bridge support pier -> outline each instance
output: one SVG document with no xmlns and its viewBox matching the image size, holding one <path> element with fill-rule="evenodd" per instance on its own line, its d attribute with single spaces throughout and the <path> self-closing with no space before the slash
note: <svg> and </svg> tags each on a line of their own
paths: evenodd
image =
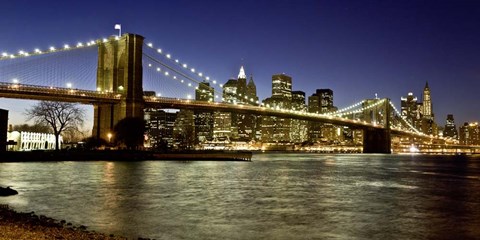
<svg viewBox="0 0 480 240">
<path fill-rule="evenodd" d="M 135 34 L 125 34 L 117 40 L 113 36 L 105 42 L 99 42 L 98 47 L 97 86 L 97 91 L 108 92 L 114 92 L 120 99 L 120 103 L 116 104 L 102 104 L 94 105 L 94 124 L 92 132 L 93 137 L 108 139 L 116 123 L 127 117 L 143 117 L 144 100 L 143 99 L 143 76 L 142 57 L 143 37 Z"/>
<path fill-rule="evenodd" d="M 391 130 L 387 129 L 366 128 L 363 132 L 363 153 L 386 153 L 390 154 L 391 152 L 391 136 L 390 131 Z"/>
</svg>

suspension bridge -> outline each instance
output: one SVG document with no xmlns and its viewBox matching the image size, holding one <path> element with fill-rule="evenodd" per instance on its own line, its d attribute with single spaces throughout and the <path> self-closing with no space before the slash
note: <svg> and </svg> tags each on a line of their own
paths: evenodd
<svg viewBox="0 0 480 240">
<path fill-rule="evenodd" d="M 406 137 L 423 144 L 453 145 L 453 141 L 424 134 L 416 129 L 404 118 L 389 99 L 367 99 L 336 111 L 322 114 L 291 110 L 267 105 L 246 96 L 237 95 L 237 100 L 226 100 L 222 98 L 222 84 L 189 64 L 174 57 L 163 49 L 154 47 L 153 43 L 144 43 L 144 37 L 128 33 L 123 35 L 58 47 L 51 46 L 47 49 L 21 50 L 15 53 L 2 52 L 0 58 L 0 97 L 20 99 L 74 102 L 94 105 L 94 121 L 92 134 L 96 137 L 106 138 L 118 121 L 126 117 L 143 117 L 144 108 L 155 108 L 186 109 L 241 113 L 303 120 L 344 126 L 363 131 L 363 151 L 371 153 L 390 153 L 392 136 Z M 200 83 L 210 83 L 214 90 L 214 96 L 208 101 L 195 101 L 191 96 Z M 156 92 L 153 96 L 144 94 L 145 91 Z"/>
</svg>

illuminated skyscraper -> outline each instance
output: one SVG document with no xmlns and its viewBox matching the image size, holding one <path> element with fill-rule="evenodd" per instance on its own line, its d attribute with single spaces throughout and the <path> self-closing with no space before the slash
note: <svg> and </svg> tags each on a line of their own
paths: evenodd
<svg viewBox="0 0 480 240">
<path fill-rule="evenodd" d="M 458 134 L 454 120 L 453 114 L 448 114 L 447 117 L 445 126 L 443 136 L 445 137 L 449 137 L 454 139 L 458 139 Z"/>
<path fill-rule="evenodd" d="M 414 96 L 412 92 L 409 92 L 407 96 L 408 97 L 401 97 L 401 115 L 413 126 L 417 129 L 421 129 L 421 106 L 422 105 L 417 102 L 417 97 Z"/>
<path fill-rule="evenodd" d="M 235 140 L 249 141 L 254 138 L 256 129 L 256 115 L 248 114 L 221 112 L 215 113 L 214 132 L 215 137 L 221 137 L 225 136 Z M 258 97 L 256 91 L 256 87 L 252 77 L 251 76 L 247 85 L 247 81 L 244 67 L 241 66 L 237 79 L 231 79 L 226 82 L 223 87 L 223 102 L 234 104 L 251 105 L 257 105 L 258 101 Z"/>
<path fill-rule="evenodd" d="M 182 109 L 177 113 L 177 117 L 174 124 L 173 134 L 174 142 L 174 148 L 181 149 L 192 149 L 196 141 L 195 135 L 194 114 L 191 110 Z"/>
<path fill-rule="evenodd" d="M 146 134 L 148 137 L 147 142 L 150 147 L 157 149 L 169 147 L 173 147 L 173 130 L 175 121 L 177 116 L 177 112 L 167 112 L 161 109 L 146 108 L 144 111 L 144 117 L 146 124 Z"/>
<path fill-rule="evenodd" d="M 301 143 L 307 140 L 308 135 L 308 122 L 304 120 L 294 119 L 291 120 L 290 138 L 292 142 L 297 143 Z M 307 108 L 305 102 L 305 92 L 301 91 L 292 91 L 292 110 L 303 112 L 306 112 Z"/>
<path fill-rule="evenodd" d="M 473 123 L 469 123 L 465 122 L 463 126 L 460 127 L 459 136 L 460 144 L 465 145 L 480 145 L 480 127 L 478 123 L 478 122 Z"/>
<path fill-rule="evenodd" d="M 280 99 L 284 101 L 285 102 L 291 102 L 292 96 L 292 79 L 291 77 L 287 75 L 282 73 L 283 74 L 277 74 L 272 76 L 272 98 Z"/>
<path fill-rule="evenodd" d="M 213 137 L 213 122 L 214 120 L 212 111 L 195 110 L 194 115 L 195 131 L 196 135 L 197 143 L 200 143 L 209 140 Z M 198 87 L 195 91 L 195 100 L 198 101 L 212 102 L 214 97 L 214 90 L 209 83 L 205 82 L 201 82 Z"/>
<path fill-rule="evenodd" d="M 423 117 L 427 119 L 432 120 L 434 119 L 434 115 L 432 109 L 432 105 L 430 89 L 429 88 L 428 83 L 427 81 L 424 89 L 423 92 Z"/>
<path fill-rule="evenodd" d="M 422 132 L 429 134 L 437 135 L 437 127 L 434 121 L 434 115 L 432 107 L 432 103 L 430 89 L 428 85 L 427 81 L 424 89 L 423 92 L 423 105 L 422 112 L 423 114 L 421 126 Z"/>
<path fill-rule="evenodd" d="M 308 99 L 308 112 L 315 113 L 326 113 L 335 111 L 336 109 L 333 104 L 333 91 L 330 89 L 317 89 L 315 93 L 311 95 Z M 310 122 L 308 129 L 309 140 L 313 142 L 318 142 L 322 140 L 327 138 L 331 139 L 334 134 L 333 132 L 335 128 L 330 124 L 325 124 L 314 122 Z"/>
<path fill-rule="evenodd" d="M 292 103 L 292 79 L 290 76 L 283 74 L 277 74 L 272 76 L 272 97 L 266 99 L 262 102 L 266 106 L 281 109 L 291 109 Z M 262 139 L 261 137 L 263 143 L 272 142 L 281 142 L 285 143 L 291 141 L 290 137 L 290 133 L 291 119 L 282 118 L 269 116 L 263 116 L 262 119 Z"/>
</svg>

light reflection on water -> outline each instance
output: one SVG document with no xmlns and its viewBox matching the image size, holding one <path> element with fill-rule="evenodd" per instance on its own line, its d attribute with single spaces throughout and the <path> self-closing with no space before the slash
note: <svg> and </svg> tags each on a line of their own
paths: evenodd
<svg viewBox="0 0 480 240">
<path fill-rule="evenodd" d="M 6 203 L 21 211 L 31 211 L 83 225 L 98 231 L 133 237 L 146 237 L 160 239 L 372 239 L 393 238 L 397 239 L 428 238 L 475 238 L 480 236 L 480 172 L 480 158 L 460 156 L 356 155 L 286 154 L 259 154 L 254 156 L 253 162 L 165 162 L 155 161 L 133 162 L 66 162 L 32 163 L 0 163 L 0 186 L 10 185 L 19 191 L 19 195 L 0 199 L 0 203 Z"/>
</svg>

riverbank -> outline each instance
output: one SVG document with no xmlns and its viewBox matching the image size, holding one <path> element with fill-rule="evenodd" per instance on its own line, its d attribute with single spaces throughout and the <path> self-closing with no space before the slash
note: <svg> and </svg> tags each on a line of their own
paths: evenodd
<svg viewBox="0 0 480 240">
<path fill-rule="evenodd" d="M 126 240 L 127 238 L 90 231 L 89 232 L 85 226 L 76 226 L 63 220 L 59 221 L 42 215 L 38 216 L 33 212 L 29 213 L 21 213 L 9 208 L 8 205 L 0 205 L 0 240 L 31 240 L 50 239 L 81 240 L 94 239 L 117 240 Z"/>
<path fill-rule="evenodd" d="M 94 161 L 98 160 L 111 161 L 138 161 L 151 160 L 174 161 L 182 160 L 183 161 L 251 161 L 252 156 L 252 152 L 234 151 L 200 151 L 178 152 L 161 153 L 152 151 L 118 150 L 94 150 L 92 151 L 39 151 L 17 152 L 11 151 L 0 153 L 0 162 L 31 162 L 54 161 Z"/>
</svg>

